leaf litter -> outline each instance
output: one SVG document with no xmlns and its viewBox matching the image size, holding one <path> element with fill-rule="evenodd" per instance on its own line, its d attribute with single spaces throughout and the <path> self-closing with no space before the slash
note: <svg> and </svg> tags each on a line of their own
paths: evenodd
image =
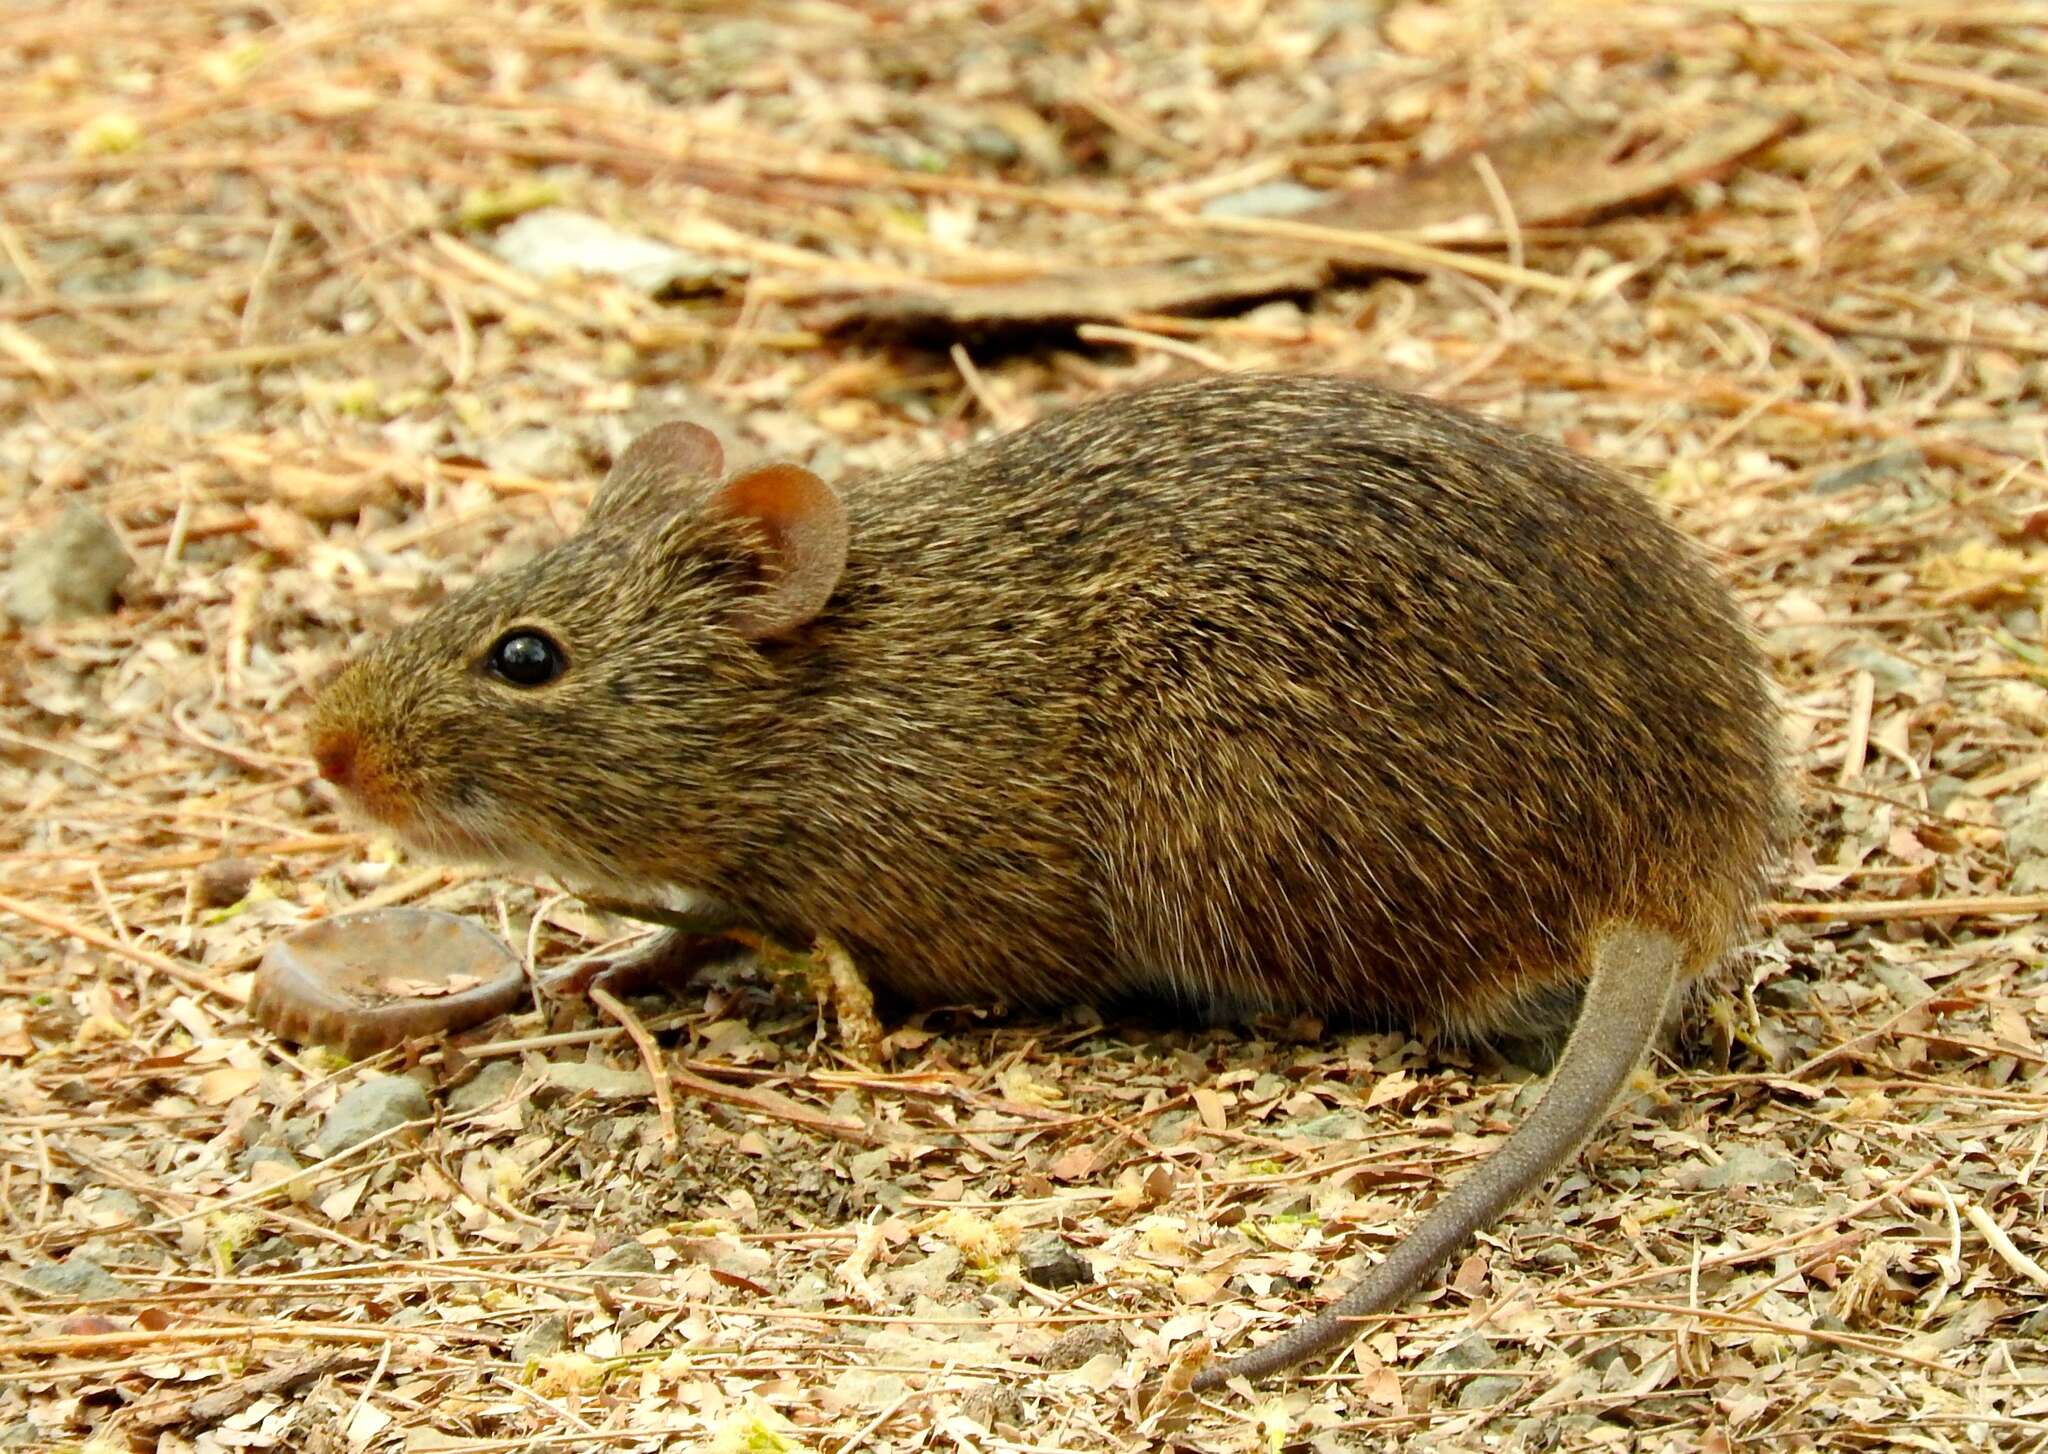
<svg viewBox="0 0 2048 1454">
<path fill-rule="evenodd" d="M 2048 972 L 2048 656 L 2041 559 L 2048 522 L 2048 28 L 2015 3 L 1605 6 L 1298 0 L 1164 7 L 1114 0 L 561 6 L 446 0 L 398 12 L 89 0 L 13 7 L 0 51 L 0 470 L 7 567 L 62 518 L 129 561 L 106 614 L 0 627 L 0 1434 L 10 1447 L 187 1450 L 795 1449 L 2036 1449 L 2048 1447 Z M 555 1004 L 359 1063 L 269 1039 L 245 1018 L 254 967 L 277 937 L 342 912 L 405 904 L 461 914 L 548 967 L 624 932 L 537 884 L 412 862 L 334 820 L 295 734 L 319 677 L 387 625 L 572 527 L 606 461 L 642 426 L 678 412 L 713 421 L 743 450 L 844 472 L 919 460 L 1097 392 L 1175 373 L 1257 366 L 1351 369 L 1494 412 L 1633 470 L 1717 556 L 1766 637 L 1802 771 L 1804 830 L 1759 940 L 1589 1152 L 1333 1365 L 1272 1388 L 1150 1411 L 1134 1390 L 1200 1339 L 1236 1349 L 1352 1276 L 1524 1113 L 1536 1083 L 1508 1058 L 1293 1022 L 1217 1031 L 956 1009 L 886 1026 L 874 1060 L 844 1053 L 808 981 L 735 963 L 635 1004 L 670 1066 L 681 1143 L 668 1154 L 640 1053 L 589 1006 Z M 615 270 L 518 267 L 503 237 L 553 208 L 609 243 Z"/>
</svg>

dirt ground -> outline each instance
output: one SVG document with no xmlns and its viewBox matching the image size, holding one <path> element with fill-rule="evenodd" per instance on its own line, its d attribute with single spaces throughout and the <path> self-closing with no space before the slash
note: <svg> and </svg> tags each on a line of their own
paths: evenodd
<svg viewBox="0 0 2048 1454">
<path fill-rule="evenodd" d="M 37 0 L 0 13 L 0 551 L 24 614 L 38 579 L 86 614 L 0 628 L 0 1450 L 806 1450 L 2048 1450 L 2048 786 L 2048 12 L 2026 3 L 1477 4 L 1363 0 L 608 3 Z M 895 1024 L 879 1065 L 850 1056 L 798 977 L 740 965 L 636 1003 L 679 1076 L 673 1153 L 634 1043 L 585 1004 L 359 1063 L 268 1036 L 243 1015 L 256 958 L 285 929 L 361 905 L 434 905 L 486 925 L 545 968 L 620 931 L 546 884 L 414 862 L 336 819 L 299 736 L 313 682 L 395 619 L 572 527 L 609 459 L 644 423 L 681 412 L 837 477 L 911 460 L 1133 382 L 1254 366 L 1348 370 L 1472 405 L 1627 467 L 1715 554 L 1766 636 L 1801 768 L 1804 832 L 1730 992 L 1570 1170 L 1341 1358 L 1270 1387 L 1149 1406 L 1138 1390 L 1199 1339 L 1242 1350 L 1366 1266 L 1525 1109 L 1534 1081 L 1499 1057 L 1294 1023 L 1216 1031 L 956 1010 Z M 336 1104 L 367 1085 L 386 1113 L 369 1139 L 336 1152 Z"/>
</svg>

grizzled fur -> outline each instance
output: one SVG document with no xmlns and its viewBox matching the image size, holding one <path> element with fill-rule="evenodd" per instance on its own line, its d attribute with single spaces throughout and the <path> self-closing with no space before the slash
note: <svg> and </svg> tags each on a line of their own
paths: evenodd
<svg viewBox="0 0 2048 1454">
<path fill-rule="evenodd" d="M 363 753 L 363 802 L 422 848 L 555 871 L 572 883 L 626 893 L 678 886 L 709 893 L 763 929 L 833 934 L 880 986 L 915 998 L 1041 1006 L 1134 1000 L 1201 1015 L 1269 1007 L 1424 1025 L 1463 1035 L 1561 1033 L 1601 926 L 1627 921 L 1668 931 L 1696 973 L 1717 959 L 1755 896 L 1782 817 L 1776 739 L 1764 668 L 1727 594 L 1686 541 L 1625 483 L 1552 445 L 1440 406 L 1336 377 L 1243 375 L 1112 396 L 936 463 L 848 484 L 849 562 L 827 609 L 786 641 L 747 642 L 723 625 L 736 600 L 755 589 L 743 527 L 693 510 L 712 481 L 627 474 L 608 483 L 583 530 L 555 549 L 446 602 L 353 664 L 321 700 L 314 734 L 350 733 Z M 518 691 L 478 670 L 490 641 L 515 624 L 540 624 L 567 649 L 569 671 L 545 690 Z"/>
</svg>

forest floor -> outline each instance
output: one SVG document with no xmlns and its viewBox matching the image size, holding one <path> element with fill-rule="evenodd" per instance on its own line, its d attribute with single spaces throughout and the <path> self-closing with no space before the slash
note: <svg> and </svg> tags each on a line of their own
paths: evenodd
<svg viewBox="0 0 2048 1454">
<path fill-rule="evenodd" d="M 90 596 L 94 552 L 55 553 L 43 533 L 76 505 L 110 527 L 130 565 L 108 610 L 0 633 L 0 1450 L 977 1450 L 2048 1450 L 2048 636 L 2048 22 L 2030 3 L 1483 4 L 1380 0 L 776 0 L 680 3 L 11 3 L 0 40 L 0 564 Z M 1469 405 L 1626 468 L 1711 550 L 1764 635 L 1800 768 L 1803 831 L 1722 1005 L 1570 1169 L 1345 1355 L 1270 1386 L 1148 1404 L 1140 1389 L 1199 1339 L 1241 1351 L 1345 1283 L 1519 1117 L 1535 1082 L 1493 1055 L 1292 1023 L 1221 1030 L 953 1010 L 895 1024 L 878 1065 L 848 1054 L 798 981 L 741 968 L 635 1003 L 681 1071 L 672 1153 L 635 1044 L 588 1005 L 356 1063 L 273 1038 L 243 1014 L 256 960 L 288 928 L 363 905 L 433 905 L 486 924 L 545 968 L 617 931 L 548 884 L 413 861 L 340 820 L 304 756 L 304 712 L 321 674 L 437 595 L 572 529 L 608 461 L 647 422 L 681 413 L 836 478 L 910 461 L 1139 381 L 1250 367 L 1345 370 Z M 325 1155 L 336 1101 L 382 1076 L 421 1117 Z"/>
</svg>

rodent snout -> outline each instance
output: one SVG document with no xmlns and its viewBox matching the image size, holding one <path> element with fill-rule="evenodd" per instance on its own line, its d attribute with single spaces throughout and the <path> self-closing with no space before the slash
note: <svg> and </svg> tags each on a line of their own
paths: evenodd
<svg viewBox="0 0 2048 1454">
<path fill-rule="evenodd" d="M 356 742 L 352 735 L 340 732 L 328 732 L 320 735 L 312 745 L 312 756 L 320 776 L 337 787 L 347 789 L 355 786 L 357 759 Z"/>
</svg>

